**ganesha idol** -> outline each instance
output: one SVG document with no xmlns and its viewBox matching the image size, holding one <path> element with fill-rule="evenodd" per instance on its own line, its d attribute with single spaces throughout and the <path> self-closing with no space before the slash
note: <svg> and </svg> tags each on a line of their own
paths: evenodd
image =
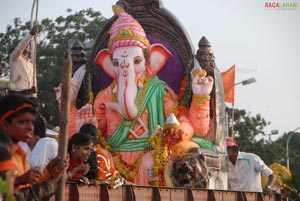
<svg viewBox="0 0 300 201">
<path fill-rule="evenodd" d="M 83 122 L 93 122 L 98 126 L 100 145 L 113 156 L 114 166 L 123 178 L 137 185 L 153 185 L 153 168 L 155 167 L 154 154 L 154 150 L 149 141 L 157 125 L 162 127 L 169 116 L 174 113 L 180 124 L 176 131 L 173 127 L 172 132 L 177 134 L 178 140 L 170 144 L 183 143 L 194 147 L 198 145 L 190 140 L 194 136 L 202 137 L 206 135 L 209 128 L 209 95 L 212 89 L 214 79 L 210 76 L 206 77 L 206 72 L 199 67 L 194 68 L 192 72 L 192 91 L 193 93 L 191 105 L 188 109 L 183 112 L 178 112 L 177 94 L 161 80 L 155 76 L 164 66 L 171 54 L 162 44 L 150 44 L 143 28 L 132 16 L 124 12 L 122 8 L 117 6 L 113 6 L 114 13 L 118 17 L 111 27 L 108 49 L 104 49 L 98 52 L 95 60 L 113 80 L 112 84 L 106 88 L 102 89 L 97 95 L 92 106 L 85 106 L 77 111 L 74 104 L 71 105 L 70 136 L 78 129 Z M 171 154 L 170 150 L 167 154 Z"/>
</svg>

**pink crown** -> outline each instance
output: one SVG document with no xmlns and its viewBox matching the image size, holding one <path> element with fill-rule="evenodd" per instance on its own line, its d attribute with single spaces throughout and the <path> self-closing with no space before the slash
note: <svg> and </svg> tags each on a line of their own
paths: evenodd
<svg viewBox="0 0 300 201">
<path fill-rule="evenodd" d="M 130 15 L 126 13 L 125 12 L 120 6 L 112 6 L 113 10 L 116 16 L 118 16 L 118 19 L 112 24 L 110 32 L 110 40 L 108 44 L 109 50 L 110 48 L 111 54 L 116 48 L 120 47 L 129 46 L 138 46 L 142 48 L 143 49 L 148 48 L 150 45 L 149 41 L 146 37 L 145 31 L 144 30 L 140 24 Z"/>
</svg>

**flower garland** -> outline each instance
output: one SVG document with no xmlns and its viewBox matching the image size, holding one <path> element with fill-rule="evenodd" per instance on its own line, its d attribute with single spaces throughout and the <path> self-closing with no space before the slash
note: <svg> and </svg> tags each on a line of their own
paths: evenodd
<svg viewBox="0 0 300 201">
<path fill-rule="evenodd" d="M 159 129 L 155 134 L 155 130 L 154 133 L 148 140 L 148 142 L 154 149 L 153 158 L 154 162 L 153 167 L 153 176 L 152 180 L 149 181 L 149 184 L 155 186 L 165 186 L 165 183 L 163 175 L 164 175 L 164 169 L 167 162 L 168 156 L 168 150 L 167 146 L 163 144 L 162 135 L 163 137 L 163 131 L 161 128 L 157 128 Z"/>
<path fill-rule="evenodd" d="M 184 75 L 184 77 L 181 83 L 180 89 L 178 94 L 178 98 L 177 99 L 179 103 L 184 94 L 186 89 L 188 77 L 187 75 Z"/>
<path fill-rule="evenodd" d="M 98 128 L 98 139 L 101 146 L 108 151 L 113 154 L 113 160 L 115 164 L 116 168 L 119 172 L 125 179 L 129 181 L 133 181 L 137 174 L 138 174 L 138 170 L 142 161 L 142 159 L 146 151 L 146 150 L 140 152 L 136 160 L 131 164 L 128 163 L 123 160 L 121 155 L 118 151 L 113 149 L 107 142 L 102 134 L 102 133 Z"/>
</svg>

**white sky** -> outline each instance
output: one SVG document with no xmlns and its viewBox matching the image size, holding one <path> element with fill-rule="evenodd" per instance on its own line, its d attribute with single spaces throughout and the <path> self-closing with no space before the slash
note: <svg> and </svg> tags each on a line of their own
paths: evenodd
<svg viewBox="0 0 300 201">
<path fill-rule="evenodd" d="M 177 0 L 162 0 L 164 6 L 176 16 L 183 25 L 190 36 L 195 49 L 201 37 L 205 35 L 212 45 L 217 65 L 221 72 L 226 70 L 235 64 L 237 69 L 236 76 L 236 83 L 255 76 L 257 82 L 249 85 L 236 85 L 235 100 L 235 107 L 249 111 L 253 116 L 259 113 L 272 124 L 266 128 L 265 132 L 269 133 L 273 130 L 279 129 L 279 134 L 293 130 L 300 126 L 300 30 L 300 0 L 288 1 L 297 3 L 298 7 L 292 10 L 265 9 L 265 3 L 269 1 L 259 0 L 252 1 L 230 0 L 225 1 L 219 0 L 191 0 L 187 1 Z M 113 14 L 111 6 L 115 4 L 116 0 L 39 0 L 39 6 L 38 19 L 48 18 L 55 19 L 60 15 L 67 16 L 66 8 L 71 8 L 73 12 L 88 8 L 100 11 L 105 17 L 110 18 Z M 33 0 L 1 0 L 0 17 L 0 32 L 4 32 L 6 25 L 12 24 L 14 17 L 20 17 L 23 22 L 29 21 Z M 274 139 L 280 135 L 271 137 Z M 285 2 L 283 0 L 274 2 Z"/>
</svg>

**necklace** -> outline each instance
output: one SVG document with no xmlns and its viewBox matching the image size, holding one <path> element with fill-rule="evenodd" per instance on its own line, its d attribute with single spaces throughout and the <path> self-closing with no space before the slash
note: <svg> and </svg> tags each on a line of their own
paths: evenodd
<svg viewBox="0 0 300 201">
<path fill-rule="evenodd" d="M 98 132 L 98 139 L 101 146 L 112 154 L 114 163 L 115 163 L 116 168 L 119 172 L 125 179 L 129 181 L 133 181 L 137 174 L 138 174 L 138 170 L 140 165 L 142 161 L 142 159 L 147 150 L 146 149 L 140 152 L 137 158 L 134 162 L 130 164 L 126 162 L 122 159 L 122 155 L 118 151 L 114 149 L 108 144 L 106 140 L 103 136 L 101 131 L 99 129 Z"/>
</svg>

